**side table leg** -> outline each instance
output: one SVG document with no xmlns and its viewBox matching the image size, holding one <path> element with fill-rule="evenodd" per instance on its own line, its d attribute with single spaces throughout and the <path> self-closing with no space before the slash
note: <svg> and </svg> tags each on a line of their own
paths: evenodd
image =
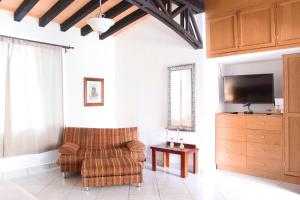
<svg viewBox="0 0 300 200">
<path fill-rule="evenodd" d="M 186 178 L 188 175 L 188 154 L 186 153 L 182 153 L 181 155 L 180 153 L 181 161 L 181 176 L 182 178 Z"/>
<path fill-rule="evenodd" d="M 152 171 L 156 171 L 156 150 L 152 149 Z"/>
<path fill-rule="evenodd" d="M 195 151 L 193 154 L 193 173 L 196 173 L 194 174 L 198 173 L 198 151 Z"/>
<path fill-rule="evenodd" d="M 163 152 L 163 166 L 164 168 L 168 168 L 169 166 L 169 153 L 167 152 Z"/>
</svg>

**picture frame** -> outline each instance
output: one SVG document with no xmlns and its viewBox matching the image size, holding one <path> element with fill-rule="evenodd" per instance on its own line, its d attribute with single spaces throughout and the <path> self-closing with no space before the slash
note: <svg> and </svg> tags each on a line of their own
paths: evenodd
<svg viewBox="0 0 300 200">
<path fill-rule="evenodd" d="M 102 78 L 97 78 L 85 77 L 84 80 L 84 106 L 104 106 L 104 79 Z"/>
</svg>

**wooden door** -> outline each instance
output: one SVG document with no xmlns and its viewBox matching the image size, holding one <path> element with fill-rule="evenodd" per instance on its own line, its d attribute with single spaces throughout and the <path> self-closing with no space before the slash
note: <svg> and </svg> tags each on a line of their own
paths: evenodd
<svg viewBox="0 0 300 200">
<path fill-rule="evenodd" d="M 236 51 L 238 48 L 237 24 L 237 17 L 235 12 L 233 13 L 228 13 L 223 15 L 211 17 L 207 19 L 207 44 L 208 54 L 214 54 L 230 52 Z"/>
<path fill-rule="evenodd" d="M 285 121 L 285 173 L 289 175 L 298 176 L 300 177 L 300 116 L 300 71 L 300 54 L 294 54 L 292 55 L 288 55 L 284 56 L 284 79 L 285 87 L 284 85 L 285 90 L 284 94 L 285 104 L 285 111 L 284 115 Z"/>
<path fill-rule="evenodd" d="M 286 1 L 286 0 L 279 3 L 278 2 L 277 11 L 277 26 L 278 44 L 280 45 L 291 44 L 300 43 L 300 0 L 292 0 Z"/>
<path fill-rule="evenodd" d="M 276 46 L 275 18 L 275 7 L 272 3 L 272 5 L 263 6 L 245 9 L 241 10 L 238 14 L 238 19 L 239 41 L 239 49 L 242 50 L 253 49 L 258 48 Z"/>
</svg>

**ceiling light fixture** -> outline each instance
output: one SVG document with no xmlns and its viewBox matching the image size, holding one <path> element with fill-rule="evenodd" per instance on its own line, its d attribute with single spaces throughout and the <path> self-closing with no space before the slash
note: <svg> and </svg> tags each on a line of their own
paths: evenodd
<svg viewBox="0 0 300 200">
<path fill-rule="evenodd" d="M 105 32 L 112 26 L 114 25 L 114 21 L 112 19 L 106 18 L 105 17 L 101 10 L 102 4 L 101 0 L 100 1 L 100 12 L 98 16 L 97 17 L 89 18 L 91 19 L 87 20 L 87 24 L 90 25 L 93 30 L 94 31 L 99 33 L 100 35 Z"/>
</svg>

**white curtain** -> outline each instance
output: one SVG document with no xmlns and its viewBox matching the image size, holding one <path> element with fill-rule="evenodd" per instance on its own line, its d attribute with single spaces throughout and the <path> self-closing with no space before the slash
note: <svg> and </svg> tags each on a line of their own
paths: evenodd
<svg viewBox="0 0 300 200">
<path fill-rule="evenodd" d="M 1 68 L 5 68 L 5 92 L 1 91 L 5 95 L 4 118 L 3 151 L 4 156 L 13 156 L 17 155 L 38 153 L 50 150 L 55 149 L 59 143 L 63 125 L 63 96 L 62 63 L 62 52 L 61 48 L 17 40 L 1 39 L 1 60 L 6 57 L 6 61 L 1 61 Z M 1 107 L 3 103 L 1 98 Z M 1 82 L 3 77 L 1 76 Z"/>
<path fill-rule="evenodd" d="M 9 43 L 7 40 L 3 39 L 0 38 L 0 157 L 2 157 L 4 153 L 4 145 L 3 147 L 4 139 L 4 135 L 5 115 L 5 89 L 6 83 L 5 85 L 6 77 L 5 79 L 6 75 L 7 65 L 9 53 Z"/>
</svg>

